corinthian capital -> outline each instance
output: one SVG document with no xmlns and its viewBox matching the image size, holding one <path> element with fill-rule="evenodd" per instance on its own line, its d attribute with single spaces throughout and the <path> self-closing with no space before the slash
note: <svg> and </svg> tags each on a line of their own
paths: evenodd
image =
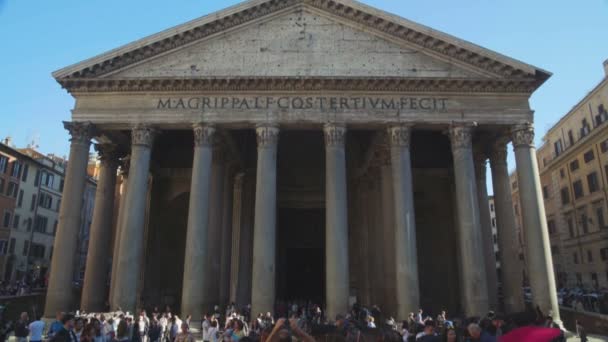
<svg viewBox="0 0 608 342">
<path fill-rule="evenodd" d="M 114 144 L 106 143 L 108 144 L 94 144 L 94 148 L 97 152 L 99 156 L 99 159 L 102 165 L 111 166 L 117 167 L 118 163 L 119 155 L 118 146 Z"/>
<path fill-rule="evenodd" d="M 70 142 L 77 143 L 90 144 L 90 141 L 93 136 L 95 132 L 95 129 L 93 124 L 89 122 L 71 122 L 63 121 L 64 128 L 69 131 L 71 137 Z"/>
<path fill-rule="evenodd" d="M 141 146 L 152 147 L 153 142 L 156 134 L 156 130 L 148 126 L 139 125 L 132 128 L 132 145 L 137 145 Z"/>
<path fill-rule="evenodd" d="M 257 145 L 262 148 L 274 146 L 278 143 L 279 135 L 279 128 L 274 125 L 261 125 L 256 128 Z"/>
<path fill-rule="evenodd" d="M 449 127 L 449 136 L 451 141 L 452 149 L 454 150 L 466 148 L 472 148 L 472 138 L 473 126 L 464 124 L 456 124 Z"/>
<path fill-rule="evenodd" d="M 411 133 L 411 125 L 400 125 L 398 126 L 393 126 L 388 129 L 389 142 L 391 146 L 398 147 L 403 147 L 408 148 L 410 147 Z"/>
<path fill-rule="evenodd" d="M 326 147 L 337 147 L 344 146 L 346 134 L 346 127 L 342 125 L 332 124 L 324 124 L 324 135 L 325 143 Z"/>
<path fill-rule="evenodd" d="M 199 123 L 194 125 L 194 130 L 193 128 L 194 136 L 194 142 L 196 147 L 210 147 L 213 145 L 215 136 L 215 128 L 211 125 L 204 125 Z"/>
<path fill-rule="evenodd" d="M 534 126 L 530 123 L 524 123 L 526 124 L 517 125 L 512 128 L 512 139 L 514 148 L 521 147 L 534 147 Z"/>
</svg>

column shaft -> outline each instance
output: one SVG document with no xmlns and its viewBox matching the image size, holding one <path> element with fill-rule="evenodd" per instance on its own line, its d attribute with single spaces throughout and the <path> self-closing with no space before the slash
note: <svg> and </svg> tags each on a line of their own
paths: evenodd
<svg viewBox="0 0 608 342">
<path fill-rule="evenodd" d="M 551 313 L 555 321 L 561 324 L 554 273 L 553 263 L 548 232 L 547 224 L 535 149 L 533 144 L 534 132 L 532 125 L 524 125 L 513 128 L 513 143 L 516 161 L 524 233 L 526 237 L 526 249 L 530 281 L 534 303 L 546 314 Z"/>
<path fill-rule="evenodd" d="M 45 317 L 52 317 L 59 311 L 67 311 L 73 309 L 72 282 L 74 270 L 74 261 L 81 220 L 81 213 L 89 153 L 90 142 L 93 132 L 93 126 L 87 123 L 76 123 L 64 122 L 64 126 L 72 135 L 70 148 L 69 161 L 67 168 L 64 187 L 59 215 L 59 221 L 55 239 L 54 251 L 51 263 L 51 271 L 46 299 L 45 312 Z"/>
<path fill-rule="evenodd" d="M 326 261 L 326 311 L 328 320 L 334 320 L 337 314 L 344 314 L 348 312 L 349 284 L 347 207 L 346 166 L 344 143 L 346 132 L 345 127 L 333 125 L 324 126 L 326 153 Z"/>
<path fill-rule="evenodd" d="M 490 155 L 490 160 L 492 175 L 492 181 L 494 192 L 494 198 L 497 230 L 502 279 L 502 287 L 504 307 L 505 312 L 510 313 L 523 312 L 525 308 L 523 298 L 522 280 L 523 268 L 522 264 L 519 258 L 517 247 L 517 237 L 515 229 L 515 220 L 507 162 L 507 151 L 506 142 L 496 142 Z"/>
<path fill-rule="evenodd" d="M 205 286 L 206 302 L 204 305 L 206 310 L 211 310 L 216 305 L 220 305 L 219 298 L 220 290 L 219 286 L 220 278 L 221 249 L 221 240 L 223 220 L 223 206 L 225 170 L 224 152 L 217 140 L 213 149 L 211 168 L 211 177 L 209 207 L 209 222 L 207 248 L 208 252 L 206 260 L 209 266 L 208 271 L 208 275 L 212 281 L 207 282 Z"/>
<path fill-rule="evenodd" d="M 491 218 L 489 207 L 488 194 L 486 180 L 486 174 L 487 170 L 485 153 L 477 156 L 475 161 L 477 186 L 480 215 L 480 221 L 482 236 L 483 250 L 483 254 L 488 291 L 489 306 L 491 310 L 498 310 L 498 285 L 496 265 L 496 258 L 494 248 Z"/>
<path fill-rule="evenodd" d="M 261 126 L 256 129 L 258 147 L 255 204 L 252 282 L 252 316 L 264 312 L 274 312 L 275 293 L 276 233 L 276 180 L 277 148 L 279 131 L 277 127 L 271 126 Z"/>
<path fill-rule="evenodd" d="M 117 265 L 117 277 L 111 305 L 112 309 L 120 308 L 125 311 L 135 312 L 138 296 L 138 292 L 142 265 L 140 265 L 143 255 L 144 243 L 145 213 L 149 179 L 148 179 L 153 138 L 154 134 L 153 130 L 143 127 L 137 127 L 132 130 L 132 142 L 130 166 L 130 174 L 128 179 L 127 188 L 120 240 L 119 255 Z"/>
<path fill-rule="evenodd" d="M 118 214 L 115 226 L 112 257 L 111 275 L 110 284 L 109 303 L 112 303 L 114 299 L 116 280 L 118 277 L 118 261 L 120 253 L 120 237 L 123 225 L 122 222 L 124 220 L 126 203 L 126 194 L 128 179 L 128 175 L 129 159 L 123 159 L 121 167 L 122 178 L 120 202 L 119 203 Z"/>
<path fill-rule="evenodd" d="M 232 215 L 233 193 L 233 174 L 230 170 L 230 167 L 226 166 L 226 174 L 224 178 L 224 187 L 223 191 L 224 195 L 223 214 L 221 236 L 221 257 L 219 283 L 219 298 L 220 304 L 223 308 L 228 304 L 230 293 L 231 258 L 232 236 Z"/>
<path fill-rule="evenodd" d="M 212 144 L 215 128 L 198 124 L 194 128 L 194 139 L 195 143 L 189 206 L 184 268 L 182 296 L 182 303 L 181 307 L 183 317 L 189 314 L 195 319 L 199 319 L 202 315 L 206 301 L 204 291 L 206 283 L 214 280 L 209 278 L 209 264 L 202 261 L 207 260 L 209 220 L 209 206 L 212 148 Z"/>
<path fill-rule="evenodd" d="M 230 285 L 230 301 L 236 303 L 237 303 L 237 297 L 239 282 L 239 270 L 242 266 L 240 263 L 241 243 L 240 245 L 242 214 L 242 203 L 243 185 L 244 173 L 239 173 L 234 177 L 233 188 L 233 195 L 232 216 L 231 225 L 232 223 L 231 236 L 232 245 L 231 248 Z"/>
<path fill-rule="evenodd" d="M 108 263 L 110 259 L 112 223 L 113 219 L 117 166 L 116 145 L 95 145 L 100 155 L 101 165 L 95 199 L 95 204 L 90 232 L 90 236 L 81 302 L 81 309 L 90 312 L 102 312 L 105 308 L 105 296 L 107 292 L 106 286 L 108 279 Z"/>
<path fill-rule="evenodd" d="M 459 226 L 458 233 L 460 260 L 462 303 L 465 315 L 469 317 L 484 315 L 488 310 L 488 297 L 487 282 L 485 272 L 485 265 L 483 260 L 481 228 L 479 216 L 479 205 L 475 179 L 471 137 L 472 131 L 471 127 L 465 126 L 451 126 L 450 133 L 454 163 L 454 168 L 457 202 L 456 200 Z"/>
<path fill-rule="evenodd" d="M 405 126 L 400 126 L 389 129 L 389 136 L 391 144 L 391 162 L 392 166 L 395 225 L 394 238 L 396 283 L 397 319 L 401 320 L 407 319 L 409 312 L 415 312 L 419 307 L 419 282 L 417 252 L 417 244 L 413 192 L 412 171 L 410 153 L 410 128 Z"/>
</svg>

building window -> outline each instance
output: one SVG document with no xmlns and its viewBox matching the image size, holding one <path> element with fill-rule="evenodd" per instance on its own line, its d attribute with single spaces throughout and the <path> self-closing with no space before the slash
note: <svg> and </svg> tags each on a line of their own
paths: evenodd
<svg viewBox="0 0 608 342">
<path fill-rule="evenodd" d="M 543 197 L 544 199 L 548 199 L 549 197 L 549 193 L 548 186 L 544 186 L 542 187 Z"/>
<path fill-rule="evenodd" d="M 14 254 L 16 241 L 15 238 L 11 238 L 10 240 L 9 247 L 9 254 Z"/>
<path fill-rule="evenodd" d="M 3 221 L 3 227 L 6 228 L 10 228 L 11 219 L 12 215 L 12 213 L 8 211 L 6 211 L 4 212 Z"/>
<path fill-rule="evenodd" d="M 581 180 L 577 180 L 579 181 L 575 181 L 573 184 L 574 195 L 575 199 L 579 199 L 579 198 L 583 197 L 584 194 L 582 182 Z"/>
<path fill-rule="evenodd" d="M 18 161 L 14 161 L 13 164 L 11 175 L 11 177 L 18 178 L 20 178 L 21 174 L 21 165 Z"/>
<path fill-rule="evenodd" d="M 599 182 L 597 174 L 597 172 L 593 172 L 588 175 L 587 176 L 587 180 L 588 184 L 589 192 L 592 193 L 599 190 Z"/>
<path fill-rule="evenodd" d="M 608 139 L 603 141 L 600 144 L 600 149 L 602 153 L 606 153 L 608 150 Z"/>
<path fill-rule="evenodd" d="M 596 208 L 596 213 L 598 225 L 599 229 L 603 229 L 606 228 L 604 216 L 603 211 L 603 206 L 602 208 L 601 206 Z"/>
<path fill-rule="evenodd" d="M 50 195 L 45 193 L 41 193 L 39 197 L 38 204 L 39 206 L 47 209 L 51 209 L 52 207 L 53 201 L 53 197 Z"/>
<path fill-rule="evenodd" d="M 31 248 L 31 254 L 30 254 L 32 257 L 41 259 L 44 258 L 45 246 L 40 244 L 32 243 Z"/>
<path fill-rule="evenodd" d="M 0 255 L 6 255 L 8 248 L 8 240 L 0 240 Z"/>
<path fill-rule="evenodd" d="M 30 211 L 34 211 L 36 204 L 36 199 L 37 197 L 35 193 L 34 195 L 33 193 L 30 207 Z"/>
<path fill-rule="evenodd" d="M 57 230 L 58 222 L 56 219 L 53 226 L 53 235 L 56 235 Z"/>
<path fill-rule="evenodd" d="M 548 224 L 548 233 L 552 235 L 556 233 L 556 225 L 554 220 L 549 220 L 547 224 Z"/>
<path fill-rule="evenodd" d="M 569 231 L 570 238 L 574 238 L 575 237 L 574 226 L 573 218 L 572 217 L 568 217 L 567 219 L 567 223 Z"/>
<path fill-rule="evenodd" d="M 490 207 L 491 212 L 494 212 L 495 210 L 494 204 L 492 203 L 491 202 Z"/>
<path fill-rule="evenodd" d="M 22 182 L 26 182 L 28 177 L 29 169 L 29 165 L 27 164 L 25 164 L 23 168 L 22 177 Z"/>
<path fill-rule="evenodd" d="M 13 227 L 14 229 L 18 229 L 19 227 L 20 219 L 20 215 L 15 214 L 13 218 Z"/>
<path fill-rule="evenodd" d="M 587 250 L 587 255 L 588 263 L 592 263 L 593 261 L 593 254 L 591 250 Z"/>
<path fill-rule="evenodd" d="M 602 248 L 600 251 L 601 260 L 604 261 L 608 261 L 608 248 Z"/>
<path fill-rule="evenodd" d="M 573 254 L 573 260 L 574 264 L 579 264 L 578 254 L 579 253 L 575 252 Z"/>
<path fill-rule="evenodd" d="M 576 276 L 577 284 L 580 285 L 582 284 L 582 277 L 581 273 L 576 273 Z"/>
<path fill-rule="evenodd" d="M 562 167 L 559 172 L 560 172 L 560 178 L 563 178 L 561 179 L 565 178 L 565 171 Z"/>
<path fill-rule="evenodd" d="M 574 145 L 574 143 L 575 143 L 573 134 L 572 130 L 569 130 L 567 134 L 568 134 L 568 137 L 570 146 Z"/>
<path fill-rule="evenodd" d="M 560 139 L 558 139 L 554 144 L 555 155 L 556 157 L 560 155 L 563 151 L 563 147 L 562 140 Z"/>
<path fill-rule="evenodd" d="M 594 154 L 593 150 L 590 150 L 584 154 L 584 159 L 585 163 L 588 163 L 594 160 Z"/>
<path fill-rule="evenodd" d="M 581 224 L 583 232 L 583 234 L 588 234 L 589 231 L 588 226 L 588 218 L 586 214 L 587 213 L 582 213 L 581 216 Z"/>
<path fill-rule="evenodd" d="M 497 235 L 495 234 L 493 234 L 493 243 L 495 244 L 499 243 L 497 241 Z"/>
<path fill-rule="evenodd" d="M 22 207 L 23 202 L 24 192 L 23 190 L 20 190 L 19 193 L 17 204 L 18 207 Z"/>
<path fill-rule="evenodd" d="M 37 215 L 34 221 L 34 231 L 42 233 L 46 233 L 47 231 L 48 218 L 44 216 L 38 215 Z"/>
<path fill-rule="evenodd" d="M 25 240 L 27 241 L 24 241 L 24 243 L 22 253 L 23 256 L 27 256 L 28 255 L 29 247 L 29 241 Z"/>
<path fill-rule="evenodd" d="M 496 223 L 496 218 L 492 218 L 491 221 L 491 223 L 492 227 L 496 227 L 497 226 Z"/>
<path fill-rule="evenodd" d="M 2 178 L 0 178 L 0 194 L 3 194 L 4 192 L 5 184 L 5 180 Z"/>
<path fill-rule="evenodd" d="M 586 119 L 583 119 L 581 123 L 582 125 L 580 132 L 581 139 L 582 138 L 586 136 L 590 133 L 591 129 Z"/>
<path fill-rule="evenodd" d="M 16 198 L 17 198 L 19 189 L 17 184 L 13 182 L 10 182 L 9 181 L 6 195 L 9 196 Z"/>
<path fill-rule="evenodd" d="M 578 159 L 573 160 L 570 164 L 570 170 L 573 171 L 577 171 L 575 170 L 579 169 L 579 164 Z"/>
<path fill-rule="evenodd" d="M 565 187 L 560 190 L 561 195 L 562 205 L 565 205 L 571 202 L 570 201 L 569 191 L 567 187 Z"/>
<path fill-rule="evenodd" d="M 54 180 L 54 175 L 50 173 L 46 172 L 45 172 L 43 173 L 42 174 L 42 184 L 49 188 L 53 188 Z"/>
<path fill-rule="evenodd" d="M 0 173 L 6 173 L 8 165 L 8 158 L 5 156 L 1 156 L 0 154 Z"/>
<path fill-rule="evenodd" d="M 514 206 L 514 212 L 517 217 L 519 214 L 518 206 L 516 203 Z"/>
</svg>

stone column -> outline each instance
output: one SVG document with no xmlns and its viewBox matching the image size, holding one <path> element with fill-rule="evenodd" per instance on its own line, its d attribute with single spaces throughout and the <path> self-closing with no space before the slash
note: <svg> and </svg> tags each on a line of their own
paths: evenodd
<svg viewBox="0 0 608 342">
<path fill-rule="evenodd" d="M 239 284 L 239 272 L 242 265 L 240 265 L 241 251 L 241 240 L 242 204 L 243 187 L 244 173 L 241 172 L 235 175 L 233 183 L 233 195 L 232 216 L 231 225 L 232 223 L 231 235 L 232 247 L 231 245 L 230 272 L 230 301 L 235 303 L 238 301 L 237 296 Z"/>
<path fill-rule="evenodd" d="M 498 285 L 496 263 L 496 257 L 494 249 L 493 237 L 487 187 L 486 179 L 487 167 L 486 154 L 481 152 L 475 155 L 475 168 L 480 216 L 481 231 L 483 247 L 483 254 L 488 292 L 489 309 L 494 310 L 498 310 Z"/>
<path fill-rule="evenodd" d="M 502 287 L 504 307 L 505 312 L 510 313 L 523 312 L 525 308 L 523 296 L 522 281 L 523 267 L 518 255 L 516 230 L 509 175 L 507 164 L 507 140 L 500 141 L 499 139 L 492 147 L 490 154 L 490 160 L 492 175 L 492 181 L 494 192 L 494 198 L 498 241 L 502 278 Z"/>
<path fill-rule="evenodd" d="M 259 313 L 274 312 L 275 291 L 276 219 L 276 181 L 277 147 L 279 135 L 278 127 L 270 125 L 263 125 L 256 128 L 257 140 L 258 147 L 255 204 L 252 282 L 252 306 L 251 313 L 252 317 Z"/>
<path fill-rule="evenodd" d="M 90 123 L 64 122 L 64 126 L 69 132 L 72 137 L 70 147 L 69 162 L 67 167 L 64 187 L 59 215 L 59 221 L 54 244 L 54 251 L 51 263 L 51 269 L 45 307 L 45 317 L 53 317 L 59 311 L 68 311 L 72 309 L 72 282 L 74 271 L 74 265 L 73 261 L 76 252 L 78 235 L 80 227 L 85 183 L 87 175 L 87 167 L 89 155 L 90 141 L 93 134 L 93 127 Z"/>
<path fill-rule="evenodd" d="M 561 324 L 551 251 L 544 205 L 534 143 L 534 130 L 531 124 L 514 126 L 512 133 L 513 144 L 517 166 L 517 171 L 524 233 L 526 237 L 526 250 L 530 281 L 534 303 L 540 307 L 544 314 L 552 314 L 555 321 Z"/>
<path fill-rule="evenodd" d="M 130 174 L 128 180 L 123 219 L 121 225 L 119 254 L 117 264 L 117 277 L 111 305 L 113 310 L 120 308 L 125 311 L 135 312 L 137 302 L 140 277 L 141 262 L 143 255 L 144 243 L 145 213 L 149 179 L 148 180 L 152 145 L 155 133 L 150 127 L 138 126 L 132 130 L 132 141 L 130 165 Z"/>
<path fill-rule="evenodd" d="M 410 153 L 410 144 L 411 128 L 407 126 L 397 126 L 389 128 L 389 135 L 391 147 L 391 162 L 392 166 L 395 225 L 394 237 L 396 282 L 397 319 L 402 320 L 407 319 L 409 312 L 415 312 L 419 307 L 419 281 L 417 255 L 417 245 L 413 194 L 412 171 Z"/>
<path fill-rule="evenodd" d="M 116 150 L 116 145 L 110 144 L 94 145 L 100 156 L 100 170 L 95 199 L 95 204 L 91 226 L 89 243 L 80 309 L 90 312 L 100 312 L 104 310 L 105 295 L 107 291 L 106 285 L 108 280 L 108 262 L 110 258 L 114 204 L 114 200 L 118 162 Z"/>
<path fill-rule="evenodd" d="M 120 237 L 122 225 L 122 220 L 124 220 L 125 213 L 126 193 L 128 178 L 129 163 L 130 157 L 128 156 L 121 159 L 120 171 L 122 175 L 121 193 L 115 230 L 114 235 L 111 272 L 110 283 L 109 303 L 112 303 L 115 291 L 116 280 L 118 276 L 117 265 L 119 255 L 120 243 Z"/>
<path fill-rule="evenodd" d="M 223 220 L 223 207 L 225 170 L 225 150 L 222 148 L 220 140 L 216 138 L 214 145 L 212 154 L 210 191 L 209 198 L 209 222 L 207 248 L 207 253 L 208 275 L 212 281 L 205 283 L 205 293 L 206 301 L 204 305 L 206 310 L 211 310 L 216 305 L 220 305 L 219 299 L 220 291 L 219 285 L 220 281 L 221 245 L 221 240 Z"/>
<path fill-rule="evenodd" d="M 337 314 L 346 314 L 349 309 L 349 284 L 347 204 L 345 144 L 346 127 L 332 124 L 326 124 L 324 129 L 326 152 L 326 246 L 325 250 L 326 258 L 326 308 L 327 318 L 333 321 Z"/>
<path fill-rule="evenodd" d="M 221 233 L 221 256 L 220 267 L 219 290 L 219 302 L 222 308 L 225 308 L 229 301 L 230 295 L 231 256 L 232 240 L 232 221 L 233 189 L 233 170 L 231 165 L 226 165 L 226 174 L 224 178 L 223 190 L 224 196 L 223 213 Z"/>
<path fill-rule="evenodd" d="M 203 296 L 206 282 L 215 280 L 209 278 L 209 264 L 201 261 L 207 260 L 207 244 L 209 225 L 209 202 L 212 152 L 212 144 L 215 131 L 215 127 L 196 124 L 194 128 L 194 152 L 190 193 L 184 267 L 183 279 L 182 300 L 181 308 L 183 317 L 189 314 L 195 319 L 199 320 L 203 313 L 204 305 L 208 300 Z"/>
<path fill-rule="evenodd" d="M 472 150 L 472 127 L 464 125 L 452 125 L 449 131 L 454 162 L 454 169 L 456 190 L 458 223 L 458 241 L 460 260 L 462 303 L 465 315 L 468 317 L 485 315 L 488 311 L 488 294 L 482 248 L 482 241 L 478 197 L 475 180 L 475 174 Z"/>
</svg>

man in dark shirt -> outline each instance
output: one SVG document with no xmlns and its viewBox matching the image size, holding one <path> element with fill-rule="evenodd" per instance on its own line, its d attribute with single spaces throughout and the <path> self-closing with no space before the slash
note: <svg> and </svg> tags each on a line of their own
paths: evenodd
<svg viewBox="0 0 608 342">
<path fill-rule="evenodd" d="M 61 322 L 63 326 L 53 337 L 50 341 L 53 342 L 78 342 L 77 337 L 73 330 L 74 326 L 74 321 L 75 317 L 71 314 L 66 314 L 62 317 Z"/>
<path fill-rule="evenodd" d="M 440 342 L 440 338 L 435 333 L 435 322 L 431 320 L 428 320 L 425 322 L 423 334 L 415 341 L 420 342 Z"/>
<path fill-rule="evenodd" d="M 16 338 L 18 342 L 26 342 L 29 334 L 28 323 L 29 325 L 28 319 L 29 321 L 28 315 L 26 312 L 22 312 L 20 316 L 20 319 L 16 322 L 14 332 Z"/>
</svg>

